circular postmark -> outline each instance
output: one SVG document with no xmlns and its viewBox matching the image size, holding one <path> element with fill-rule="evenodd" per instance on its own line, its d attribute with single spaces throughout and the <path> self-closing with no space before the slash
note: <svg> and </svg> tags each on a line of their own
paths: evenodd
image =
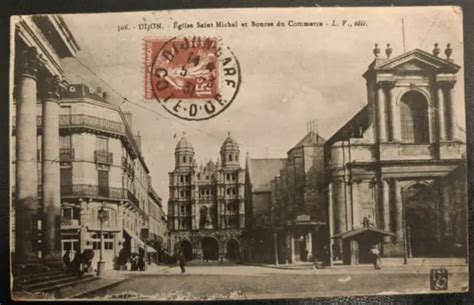
<svg viewBox="0 0 474 305">
<path fill-rule="evenodd" d="M 241 81 L 241 76 L 239 63 L 229 47 L 224 44 L 221 39 L 195 36 L 193 37 L 175 37 L 162 42 L 152 64 L 150 76 L 150 83 L 154 96 L 170 114 L 185 120 L 206 120 L 216 116 L 224 111 L 233 101 L 238 93 Z"/>
</svg>

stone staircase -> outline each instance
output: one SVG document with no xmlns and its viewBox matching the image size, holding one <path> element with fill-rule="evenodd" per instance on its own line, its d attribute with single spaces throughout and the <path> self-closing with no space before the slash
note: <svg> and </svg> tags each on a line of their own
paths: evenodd
<svg viewBox="0 0 474 305">
<path fill-rule="evenodd" d="M 54 295 L 54 291 L 66 287 L 72 286 L 96 280 L 100 278 L 92 274 L 84 274 L 82 275 L 66 272 L 62 266 L 57 265 L 55 266 L 44 266 L 22 270 L 22 272 L 14 276 L 13 291 L 20 293 L 48 293 Z"/>
</svg>

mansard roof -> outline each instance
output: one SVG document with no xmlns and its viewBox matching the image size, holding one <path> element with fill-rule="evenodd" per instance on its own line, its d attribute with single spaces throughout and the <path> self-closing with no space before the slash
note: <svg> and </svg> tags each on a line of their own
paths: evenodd
<svg viewBox="0 0 474 305">
<path fill-rule="evenodd" d="M 369 65 L 368 69 L 363 75 L 366 79 L 375 72 L 384 71 L 382 72 L 387 72 L 404 69 L 405 70 L 424 70 L 428 68 L 434 69 L 438 73 L 455 73 L 460 69 L 459 65 L 455 64 L 452 60 L 441 58 L 420 49 L 416 49 L 391 58 L 377 58 Z"/>
</svg>

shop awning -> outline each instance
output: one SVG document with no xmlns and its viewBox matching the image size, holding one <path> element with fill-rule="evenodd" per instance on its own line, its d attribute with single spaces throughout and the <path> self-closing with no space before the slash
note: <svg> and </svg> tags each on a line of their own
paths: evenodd
<svg viewBox="0 0 474 305">
<path fill-rule="evenodd" d="M 391 232 L 385 231 L 384 230 L 369 226 L 370 227 L 364 227 L 351 230 L 341 233 L 337 234 L 332 237 L 334 239 L 357 239 L 363 236 L 371 235 L 372 236 L 376 237 L 391 236 L 395 237 L 395 234 Z"/>
<path fill-rule="evenodd" d="M 144 247 L 144 242 L 135 234 L 128 229 L 126 228 L 124 228 L 124 230 L 132 239 L 136 240 L 136 241 L 140 247 Z"/>
<path fill-rule="evenodd" d="M 147 253 L 157 253 L 157 251 L 153 248 L 147 245 L 146 247 Z"/>
</svg>

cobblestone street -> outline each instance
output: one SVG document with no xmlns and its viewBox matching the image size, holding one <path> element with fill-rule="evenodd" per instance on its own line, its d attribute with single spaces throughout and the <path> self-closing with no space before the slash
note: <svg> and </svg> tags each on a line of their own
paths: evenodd
<svg viewBox="0 0 474 305">
<path fill-rule="evenodd" d="M 151 272 L 125 274 L 126 280 L 114 286 L 91 293 L 85 296 L 89 298 L 102 298 L 165 299 L 237 299 L 299 297 L 313 297 L 326 295 L 424 293 L 430 292 L 430 279 L 429 268 L 410 266 L 390 266 L 381 270 L 374 270 L 369 264 L 351 268 L 343 267 L 315 270 L 310 268 L 297 270 L 270 268 L 259 266 L 236 266 L 188 266 L 185 274 L 181 274 L 178 267 L 165 268 Z M 458 291 L 467 288 L 468 275 L 464 266 L 448 266 L 449 282 L 448 291 Z"/>
</svg>

